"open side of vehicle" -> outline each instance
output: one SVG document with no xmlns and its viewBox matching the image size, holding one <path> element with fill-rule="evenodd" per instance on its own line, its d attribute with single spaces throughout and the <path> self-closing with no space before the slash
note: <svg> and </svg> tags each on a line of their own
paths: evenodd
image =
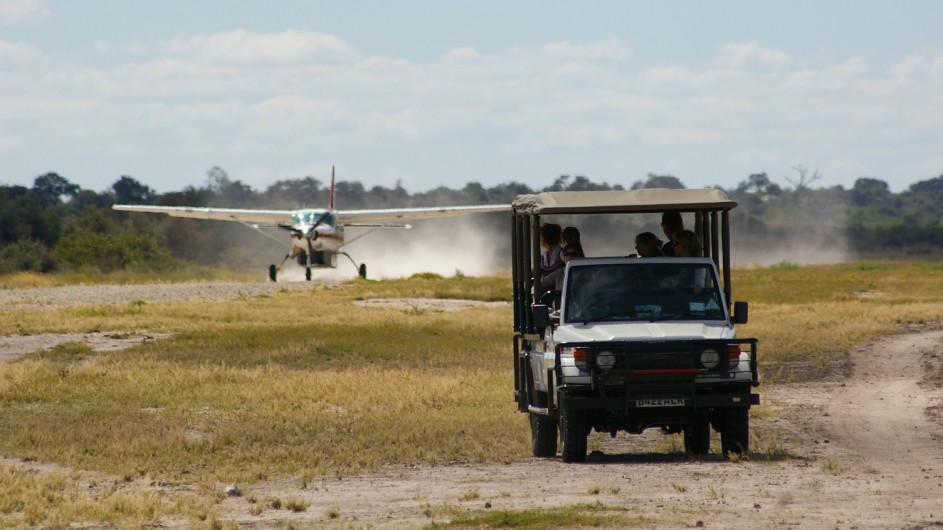
<svg viewBox="0 0 943 530">
<path fill-rule="evenodd" d="M 591 431 L 639 433 L 654 426 L 670 433 L 682 432 L 686 451 L 704 455 L 710 451 L 710 428 L 720 433 L 723 454 L 747 452 L 749 444 L 749 408 L 760 400 L 750 389 L 758 385 L 756 338 L 737 338 L 734 324 L 747 322 L 747 302 L 731 303 L 730 210 L 737 205 L 720 190 L 646 189 L 626 191 L 584 192 L 554 192 L 517 196 L 512 205 L 515 397 L 519 410 L 529 414 L 534 456 L 556 457 L 559 437 L 564 462 L 582 462 L 586 459 L 587 437 Z M 703 256 L 680 258 L 607 257 L 572 260 L 567 263 L 559 303 L 552 314 L 547 304 L 542 303 L 539 226 L 543 215 L 656 213 L 669 211 L 694 213 L 694 230 L 702 242 Z"/>
</svg>

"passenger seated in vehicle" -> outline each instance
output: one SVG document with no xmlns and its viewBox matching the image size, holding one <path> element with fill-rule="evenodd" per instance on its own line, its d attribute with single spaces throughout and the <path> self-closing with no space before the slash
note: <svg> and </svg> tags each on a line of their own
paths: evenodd
<svg viewBox="0 0 943 530">
<path fill-rule="evenodd" d="M 579 245 L 582 249 L 581 242 L 581 236 L 579 231 L 576 227 L 568 226 L 562 230 L 561 240 L 560 245 L 565 248 L 568 245 L 572 244 Z"/>
<path fill-rule="evenodd" d="M 674 211 L 663 212 L 661 225 L 665 235 L 669 241 L 663 245 L 662 249 L 664 256 L 674 256 L 674 251 L 676 239 L 676 234 L 684 229 L 683 218 L 680 212 Z"/>
<path fill-rule="evenodd" d="M 565 271 L 565 264 L 574 259 L 585 257 L 582 248 L 578 243 L 576 244 L 571 243 L 565 247 L 562 255 L 564 266 L 548 274 L 542 278 L 542 286 L 546 289 L 552 289 L 558 292 L 562 290 Z"/>
<path fill-rule="evenodd" d="M 662 249 L 663 242 L 652 232 L 644 232 L 637 235 L 635 239 L 635 247 L 638 254 L 631 254 L 627 257 L 657 257 L 664 256 Z"/>
<path fill-rule="evenodd" d="M 702 253 L 701 245 L 699 237 L 693 232 L 689 230 L 682 230 L 674 234 L 674 255 L 677 257 L 699 257 Z M 673 278 L 674 286 L 684 288 L 691 287 L 695 294 L 699 294 L 704 287 L 705 283 L 706 270 L 703 268 L 698 268 L 690 270 L 690 275 L 686 274 Z"/>
<path fill-rule="evenodd" d="M 693 231 L 687 230 L 682 230 L 674 234 L 674 245 L 675 256 L 680 257 L 697 257 L 701 256 L 701 245 L 699 237 Z"/>
<path fill-rule="evenodd" d="M 541 260 L 541 268 L 542 276 L 564 266 L 562 256 L 564 248 L 560 246 L 562 234 L 562 229 L 559 224 L 551 223 L 544 223 L 540 228 Z"/>
</svg>

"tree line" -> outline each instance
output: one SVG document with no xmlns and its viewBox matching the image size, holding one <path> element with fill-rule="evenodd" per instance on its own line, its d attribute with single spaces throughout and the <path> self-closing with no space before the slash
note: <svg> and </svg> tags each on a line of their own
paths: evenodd
<svg viewBox="0 0 943 530">
<path fill-rule="evenodd" d="M 169 270 L 190 264 L 256 266 L 262 258 L 247 241 L 257 237 L 238 224 L 123 213 L 110 210 L 113 203 L 176 206 L 293 209 L 328 205 L 330 187 L 314 177 L 280 180 L 260 191 L 229 177 L 225 171 L 217 166 L 208 171 L 204 184 L 161 194 L 130 176 L 121 176 L 106 191 L 85 190 L 54 171 L 34 178 L 33 187 L 0 185 L 0 274 L 21 271 L 51 272 L 81 270 Z M 943 175 L 916 183 L 900 193 L 892 193 L 886 181 L 866 177 L 858 178 L 849 190 L 841 186 L 814 187 L 822 175 L 797 166 L 795 177 L 778 184 L 765 173 L 752 174 L 726 193 L 740 204 L 732 214 L 735 236 L 760 249 L 797 237 L 841 238 L 852 257 L 930 257 L 943 254 L 943 236 L 939 212 L 943 210 Z M 509 203 L 516 195 L 552 191 L 615 190 L 649 188 L 686 188 L 675 176 L 650 174 L 626 187 L 620 184 L 598 183 L 584 176 L 563 175 L 539 190 L 514 181 L 488 187 L 473 181 L 456 190 L 442 185 L 426 192 L 408 193 L 398 181 L 393 187 L 376 186 L 367 189 L 358 181 L 337 181 L 336 200 L 345 209 L 411 207 L 443 205 Z"/>
</svg>

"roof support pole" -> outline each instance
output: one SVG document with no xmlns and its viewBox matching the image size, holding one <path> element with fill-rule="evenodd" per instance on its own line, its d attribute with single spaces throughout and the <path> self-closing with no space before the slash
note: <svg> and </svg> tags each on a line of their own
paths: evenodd
<svg viewBox="0 0 943 530">
<path fill-rule="evenodd" d="M 524 309 L 526 317 L 526 329 L 528 333 L 535 333 L 533 318 L 533 314 L 531 306 L 541 294 L 537 291 L 541 284 L 540 255 L 540 235 L 539 231 L 540 223 L 540 215 L 532 215 L 525 218 L 525 228 L 528 232 L 529 248 L 527 269 L 530 273 L 526 284 L 528 301 L 525 305 Z"/>
<path fill-rule="evenodd" d="M 719 229 L 718 217 L 717 212 L 710 212 L 711 221 L 710 226 L 711 234 L 710 232 L 711 251 L 710 255 L 714 261 L 716 266 L 720 267 L 720 252 Z"/>
<path fill-rule="evenodd" d="M 732 304 L 731 280 L 730 251 L 730 210 L 723 210 L 722 215 L 722 230 L 723 234 L 722 238 L 723 248 L 723 266 L 724 290 L 728 306 Z"/>
</svg>

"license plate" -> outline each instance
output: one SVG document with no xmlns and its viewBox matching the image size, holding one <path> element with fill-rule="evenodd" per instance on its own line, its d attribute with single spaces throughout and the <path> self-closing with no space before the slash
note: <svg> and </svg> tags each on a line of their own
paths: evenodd
<svg viewBox="0 0 943 530">
<path fill-rule="evenodd" d="M 637 407 L 669 407 L 684 406 L 685 402 L 683 398 L 660 398 L 656 399 L 639 399 L 636 401 Z"/>
</svg>

